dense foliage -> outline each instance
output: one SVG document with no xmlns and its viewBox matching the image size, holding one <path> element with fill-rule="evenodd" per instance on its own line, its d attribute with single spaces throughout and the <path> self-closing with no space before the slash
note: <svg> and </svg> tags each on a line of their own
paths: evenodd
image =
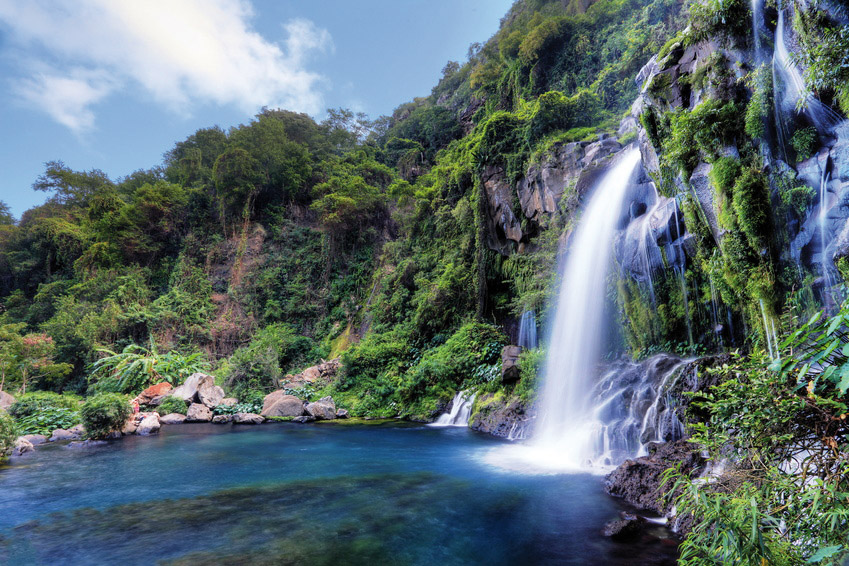
<svg viewBox="0 0 849 566">
<path fill-rule="evenodd" d="M 127 397 L 114 393 L 98 393 L 85 401 L 80 410 L 80 415 L 88 437 L 94 439 L 105 438 L 115 431 L 119 431 L 132 414 L 132 408 Z"/>
</svg>

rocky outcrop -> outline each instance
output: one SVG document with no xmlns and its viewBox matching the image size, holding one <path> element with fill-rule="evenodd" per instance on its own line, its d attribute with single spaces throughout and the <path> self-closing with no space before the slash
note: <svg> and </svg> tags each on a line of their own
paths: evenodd
<svg viewBox="0 0 849 566">
<path fill-rule="evenodd" d="M 172 385 L 167 382 L 162 382 L 151 386 L 142 391 L 135 399 L 140 405 L 149 405 L 154 404 L 152 400 L 156 399 L 160 400 L 172 391 Z"/>
<path fill-rule="evenodd" d="M 332 397 L 328 396 L 309 404 L 305 408 L 308 415 L 315 417 L 318 420 L 331 420 L 336 418 L 336 407 Z"/>
<path fill-rule="evenodd" d="M 8 410 L 11 405 L 15 403 L 16 400 L 14 396 L 11 395 L 4 391 L 0 391 L 0 410 Z"/>
<path fill-rule="evenodd" d="M 638 509 L 649 510 L 661 516 L 665 515 L 671 510 L 671 502 L 664 497 L 662 475 L 669 468 L 679 466 L 680 472 L 687 475 L 696 474 L 706 464 L 697 446 L 685 440 L 650 445 L 650 456 L 627 460 L 605 478 L 605 488 L 608 493 L 625 501 Z"/>
<path fill-rule="evenodd" d="M 506 399 L 502 396 L 495 394 L 483 394 L 476 398 L 468 427 L 473 430 L 504 438 L 515 439 L 522 439 L 530 436 L 530 429 L 536 414 L 534 409 L 527 407 L 518 398 L 510 398 Z"/>
<path fill-rule="evenodd" d="M 168 425 L 183 424 L 186 420 L 187 416 L 177 413 L 170 413 L 160 417 L 159 422 L 164 425 Z"/>
<path fill-rule="evenodd" d="M 502 382 L 507 383 L 511 383 L 519 380 L 520 376 L 519 357 L 522 351 L 522 346 L 507 345 L 502 348 L 501 357 L 502 362 L 501 373 Z"/>
<path fill-rule="evenodd" d="M 322 360 L 320 363 L 303 370 L 300 374 L 292 375 L 288 375 L 281 381 L 281 385 L 289 389 L 298 389 L 306 385 L 318 386 L 322 386 L 327 384 L 334 380 L 341 365 L 341 360 L 338 358 L 327 361 Z"/>
<path fill-rule="evenodd" d="M 257 425 L 262 423 L 266 420 L 263 416 L 252 413 L 236 413 L 233 417 L 233 424 L 253 425 Z"/>
<path fill-rule="evenodd" d="M 159 432 L 160 428 L 159 414 L 155 413 L 147 413 L 140 422 L 135 434 L 145 436 L 155 434 Z"/>
<path fill-rule="evenodd" d="M 210 422 L 213 416 L 212 411 L 204 405 L 199 403 L 192 403 L 187 410 L 186 422 Z"/>
<path fill-rule="evenodd" d="M 284 390 L 279 390 L 267 395 L 264 400 L 261 415 L 267 417 L 294 417 L 304 415 L 304 402 L 296 396 L 286 394 Z"/>
<path fill-rule="evenodd" d="M 604 527 L 602 533 L 603 535 L 618 541 L 630 541 L 635 539 L 642 535 L 645 529 L 647 522 L 644 518 L 634 514 L 622 512 L 619 519 L 608 522 Z"/>
</svg>

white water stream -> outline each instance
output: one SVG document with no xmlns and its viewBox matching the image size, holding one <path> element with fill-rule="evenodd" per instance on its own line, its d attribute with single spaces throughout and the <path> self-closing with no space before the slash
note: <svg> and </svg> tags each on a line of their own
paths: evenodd
<svg viewBox="0 0 849 566">
<path fill-rule="evenodd" d="M 475 393 L 469 394 L 465 391 L 460 391 L 454 397 L 450 413 L 444 413 L 433 423 L 429 426 L 442 427 L 467 427 L 475 397 Z"/>
</svg>

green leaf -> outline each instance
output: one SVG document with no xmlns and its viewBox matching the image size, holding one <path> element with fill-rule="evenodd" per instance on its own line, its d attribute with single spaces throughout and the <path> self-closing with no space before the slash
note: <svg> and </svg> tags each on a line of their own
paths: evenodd
<svg viewBox="0 0 849 566">
<path fill-rule="evenodd" d="M 817 563 L 821 561 L 826 558 L 830 557 L 837 553 L 841 551 L 843 547 L 839 545 L 835 546 L 831 546 L 822 548 L 809 558 L 807 562 L 809 564 Z"/>
</svg>

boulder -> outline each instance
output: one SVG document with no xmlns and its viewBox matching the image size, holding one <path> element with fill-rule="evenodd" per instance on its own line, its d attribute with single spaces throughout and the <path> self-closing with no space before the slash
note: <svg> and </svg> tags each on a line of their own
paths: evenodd
<svg viewBox="0 0 849 566">
<path fill-rule="evenodd" d="M 501 372 L 502 382 L 507 383 L 518 381 L 520 377 L 520 370 L 518 362 L 522 350 L 522 346 L 508 345 L 503 347 L 501 354 L 502 365 Z"/>
<path fill-rule="evenodd" d="M 301 416 L 293 418 L 291 422 L 302 424 L 315 421 L 316 419 L 315 417 L 307 415 L 303 415 L 305 416 Z"/>
<path fill-rule="evenodd" d="M 638 538 L 643 532 L 646 526 L 647 522 L 644 518 L 633 514 L 623 512 L 619 519 L 608 522 L 604 527 L 602 533 L 605 536 L 618 541 L 628 541 Z"/>
<path fill-rule="evenodd" d="M 223 398 L 220 403 L 219 405 L 229 407 L 237 404 L 238 403 L 238 399 L 234 398 Z"/>
<path fill-rule="evenodd" d="M 17 400 L 13 396 L 9 394 L 4 391 L 0 391 L 0 409 L 4 410 L 8 410 L 8 408 Z"/>
<path fill-rule="evenodd" d="M 294 396 L 284 394 L 280 396 L 269 406 L 265 403 L 261 415 L 267 417 L 296 417 L 304 414 L 304 405 L 302 400 Z"/>
<path fill-rule="evenodd" d="M 204 405 L 199 403 L 192 403 L 187 410 L 186 422 L 210 422 L 213 417 L 212 411 Z"/>
<path fill-rule="evenodd" d="M 19 457 L 29 452 L 33 452 L 35 450 L 33 444 L 21 437 L 16 440 L 12 452 L 11 457 Z"/>
<path fill-rule="evenodd" d="M 137 429 L 136 433 L 143 436 L 155 434 L 159 432 L 160 428 L 160 421 L 157 413 L 148 413 L 141 421 Z"/>
<path fill-rule="evenodd" d="M 150 405 L 155 398 L 166 396 L 172 389 L 172 385 L 167 382 L 161 382 L 147 388 L 136 397 L 136 401 L 141 405 Z"/>
<path fill-rule="evenodd" d="M 216 407 L 220 404 L 224 397 L 224 390 L 213 383 L 215 382 L 209 379 L 205 379 L 200 382 L 197 391 L 197 398 L 199 402 L 211 409 Z"/>
<path fill-rule="evenodd" d="M 278 401 L 283 397 L 287 395 L 286 391 L 282 390 L 277 390 L 269 394 L 264 397 L 262 410 L 263 412 L 269 409 Z"/>
<path fill-rule="evenodd" d="M 194 401 L 196 398 L 198 389 L 202 381 L 207 381 L 211 380 L 214 385 L 214 377 L 201 373 L 195 373 L 190 375 L 183 384 L 173 390 L 172 395 L 176 396 L 186 401 Z"/>
<path fill-rule="evenodd" d="M 314 417 L 318 420 L 331 420 L 336 418 L 336 407 L 332 397 L 327 396 L 316 402 L 310 403 L 306 406 L 306 410 L 309 415 Z"/>
<path fill-rule="evenodd" d="M 221 415 L 215 415 L 211 422 L 214 424 L 225 424 L 230 423 L 233 419 L 233 415 L 227 414 L 223 414 Z"/>
<path fill-rule="evenodd" d="M 186 420 L 187 416 L 177 413 L 170 413 L 161 417 L 160 418 L 160 424 L 168 425 L 183 424 Z"/>
<path fill-rule="evenodd" d="M 20 438 L 25 440 L 34 446 L 37 446 L 48 442 L 48 438 L 46 436 L 38 434 L 31 434 L 29 435 L 24 435 L 20 437 Z"/>
<path fill-rule="evenodd" d="M 238 424 L 255 425 L 263 423 L 266 420 L 263 416 L 252 413 L 236 413 L 233 417 L 233 423 Z"/>
<path fill-rule="evenodd" d="M 698 446 L 685 440 L 649 445 L 650 456 L 627 460 L 605 478 L 605 489 L 611 495 L 622 498 L 629 504 L 639 509 L 650 510 L 662 516 L 670 510 L 671 505 L 664 497 L 662 474 L 670 467 L 680 466 L 679 470 L 684 474 L 690 474 L 698 470 L 704 465 L 705 461 Z"/>
<path fill-rule="evenodd" d="M 336 418 L 339 419 L 345 419 L 349 418 L 349 414 L 347 410 L 343 409 L 337 409 L 336 414 Z"/>
<path fill-rule="evenodd" d="M 85 426 L 81 424 L 77 424 L 69 429 L 71 432 L 76 434 L 80 436 L 84 436 L 86 432 Z"/>
<path fill-rule="evenodd" d="M 516 440 L 524 438 L 528 435 L 535 416 L 533 406 L 528 407 L 515 397 L 507 398 L 497 396 L 491 393 L 487 393 L 478 396 L 474 404 L 474 410 L 469 421 L 469 428 L 496 436 Z"/>
<path fill-rule="evenodd" d="M 317 365 L 309 367 L 299 374 L 295 375 L 287 375 L 282 381 L 290 389 L 296 389 L 308 385 L 318 384 L 319 385 L 327 384 L 335 378 L 341 363 L 340 358 L 336 358 L 328 361 L 323 361 Z"/>
<path fill-rule="evenodd" d="M 62 441 L 67 440 L 79 440 L 82 436 L 82 434 L 71 430 L 59 429 L 53 430 L 53 432 L 48 442 Z"/>
<path fill-rule="evenodd" d="M 125 422 L 120 432 L 124 435 L 129 435 L 136 434 L 140 423 L 140 419 L 139 421 L 134 414 Z"/>
</svg>

